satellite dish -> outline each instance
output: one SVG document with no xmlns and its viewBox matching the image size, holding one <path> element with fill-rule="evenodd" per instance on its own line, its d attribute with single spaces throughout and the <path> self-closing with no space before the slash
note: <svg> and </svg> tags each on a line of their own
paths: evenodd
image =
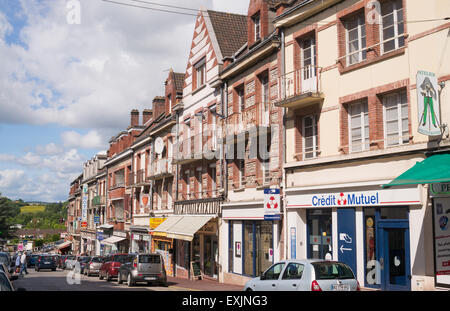
<svg viewBox="0 0 450 311">
<path fill-rule="evenodd" d="M 164 142 L 162 138 L 160 137 L 158 137 L 155 141 L 155 152 L 158 154 L 162 154 L 163 151 L 165 146 L 164 147 Z"/>
</svg>

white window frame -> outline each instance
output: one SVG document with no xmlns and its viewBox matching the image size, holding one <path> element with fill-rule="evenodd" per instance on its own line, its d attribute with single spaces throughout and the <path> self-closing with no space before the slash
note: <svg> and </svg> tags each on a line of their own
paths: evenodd
<svg viewBox="0 0 450 311">
<path fill-rule="evenodd" d="M 391 0 L 381 4 L 383 6 L 387 3 L 391 2 L 393 6 L 393 11 L 381 17 L 380 28 L 379 33 L 380 31 L 380 46 L 381 54 L 389 53 L 398 49 L 405 46 L 405 41 L 401 47 L 399 44 L 399 38 L 402 37 L 404 38 L 404 32 L 401 34 L 399 34 L 398 29 L 398 13 L 403 14 L 403 8 L 402 1 L 400 0 L 401 8 L 397 7 L 397 1 Z M 384 27 L 383 19 L 390 14 L 393 14 L 393 23 L 392 27 L 394 28 L 394 37 L 384 39 L 383 30 L 388 27 Z M 384 45 L 388 42 L 394 40 L 394 49 L 390 50 L 386 52 L 384 50 Z M 403 18 L 402 24 L 403 22 L 403 26 L 405 22 Z M 387 26 L 390 27 L 392 26 Z"/>
<path fill-rule="evenodd" d="M 196 89 L 198 89 L 202 87 L 202 86 L 206 84 L 206 59 L 204 58 L 201 60 L 194 66 L 196 71 Z M 201 79 L 199 78 L 200 76 L 201 78 Z"/>
<path fill-rule="evenodd" d="M 261 85 L 261 124 L 264 125 L 268 126 L 270 122 L 269 121 L 270 117 L 269 110 L 269 80 L 267 75 L 266 75 L 262 77 L 261 77 L 260 81 Z"/>
<path fill-rule="evenodd" d="M 260 39 L 261 39 L 261 17 L 259 13 L 255 15 L 254 15 L 252 19 L 254 24 L 254 40 L 256 41 Z"/>
<path fill-rule="evenodd" d="M 317 116 L 315 115 L 307 115 L 309 116 L 304 116 L 302 119 L 302 148 L 303 160 L 305 160 L 317 158 L 318 154 L 318 135 Z M 305 132 L 305 119 L 308 118 L 312 118 L 313 122 L 312 128 L 313 132 L 313 157 L 307 158 L 306 157 L 306 147 L 305 143 L 306 141 L 306 137 L 304 136 Z"/>
<path fill-rule="evenodd" d="M 368 117 L 368 103 L 366 100 L 363 101 L 356 102 L 348 105 L 348 127 L 349 147 L 350 153 L 356 152 L 360 152 L 365 151 L 370 149 L 370 144 L 367 148 L 365 144 L 370 143 L 370 137 L 369 135 L 366 139 L 366 134 L 370 134 L 370 130 L 369 128 L 369 133 L 366 133 L 366 129 L 365 129 L 368 124 L 365 124 L 364 119 L 365 121 L 365 115 L 367 114 Z M 351 111 L 352 107 L 356 106 L 357 105 L 364 105 L 367 107 L 367 111 L 365 112 L 362 108 L 359 116 L 361 123 L 360 128 L 361 126 L 361 139 L 360 143 L 362 147 L 361 146 L 361 150 L 357 150 L 355 151 L 353 150 L 352 123 L 352 118 Z"/>
<path fill-rule="evenodd" d="M 352 21 L 356 20 L 357 27 L 350 29 L 348 27 L 348 20 L 345 25 L 346 33 L 346 62 L 347 66 L 352 65 L 359 63 L 363 61 L 367 58 L 367 53 L 365 56 L 363 52 L 366 50 L 367 39 L 367 35 L 365 32 L 364 39 L 364 43 L 362 39 L 363 38 L 362 34 L 363 26 L 365 29 L 365 18 L 363 12 L 351 18 Z M 357 36 L 358 46 L 358 50 L 351 53 L 349 49 L 350 43 L 349 32 L 357 28 L 358 35 Z M 359 55 L 358 56 L 358 60 L 354 62 L 351 62 L 351 56 L 355 54 Z"/>
<path fill-rule="evenodd" d="M 406 91 L 399 91 L 399 92 L 388 94 L 382 97 L 383 109 L 383 123 L 384 141 L 385 147 L 394 147 L 409 144 L 409 122 L 410 124 L 409 115 L 409 103 L 408 103 Z M 389 97 L 394 97 L 395 95 L 397 98 L 397 121 L 398 125 L 397 127 L 398 139 L 398 143 L 389 145 L 388 143 L 387 122 L 388 121 L 386 117 L 387 116 L 386 107 L 386 99 Z M 408 122 L 407 128 L 408 136 L 407 142 L 403 142 L 403 134 L 404 130 L 402 124 L 404 119 L 402 116 L 402 109 L 405 105 L 408 110 L 408 114 L 407 118 Z M 402 102 L 402 95 L 404 95 L 405 101 L 406 102 Z"/>
</svg>

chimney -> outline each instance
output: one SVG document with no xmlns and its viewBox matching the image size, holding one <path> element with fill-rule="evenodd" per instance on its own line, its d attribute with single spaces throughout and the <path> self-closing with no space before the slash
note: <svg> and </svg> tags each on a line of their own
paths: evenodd
<svg viewBox="0 0 450 311">
<path fill-rule="evenodd" d="M 165 113 L 165 97 L 158 96 L 154 98 L 152 103 L 153 105 L 153 116 L 155 119 L 159 117 L 161 114 Z"/>
<path fill-rule="evenodd" d="M 137 109 L 133 109 L 131 112 L 131 120 L 130 127 L 134 127 L 139 126 L 139 111 Z"/>
<path fill-rule="evenodd" d="M 152 117 L 153 113 L 151 109 L 145 109 L 144 111 L 143 109 L 142 120 L 143 121 L 142 124 L 145 125 Z"/>
</svg>

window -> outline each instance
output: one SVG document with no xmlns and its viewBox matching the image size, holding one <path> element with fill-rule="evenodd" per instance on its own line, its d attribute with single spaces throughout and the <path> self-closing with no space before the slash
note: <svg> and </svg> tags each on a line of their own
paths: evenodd
<svg viewBox="0 0 450 311">
<path fill-rule="evenodd" d="M 304 265 L 296 263 L 290 263 L 284 271 L 282 279 L 285 280 L 285 279 L 289 280 L 296 279 L 300 279 L 302 278 L 302 274 L 304 269 Z"/>
<path fill-rule="evenodd" d="M 256 41 L 260 39 L 261 38 L 260 27 L 261 29 L 260 19 L 260 15 L 258 14 L 251 19 L 253 19 L 254 29 L 254 40 Z"/>
<path fill-rule="evenodd" d="M 335 262 L 314 262 L 312 264 L 314 268 L 317 281 L 318 280 L 322 280 L 345 279 L 351 279 L 355 278 L 353 273 L 351 269 L 346 265 L 341 263 Z"/>
<path fill-rule="evenodd" d="M 349 120 L 349 126 L 350 148 L 350 152 L 356 152 L 370 149 L 369 148 L 369 126 L 368 109 L 368 105 L 367 100 L 363 102 L 355 103 L 350 105 L 348 110 Z"/>
<path fill-rule="evenodd" d="M 198 181 L 198 196 L 196 197 L 201 198 L 202 198 L 202 172 L 201 170 L 197 172 L 198 176 L 197 183 Z"/>
<path fill-rule="evenodd" d="M 170 93 L 168 96 L 169 109 L 169 113 L 172 113 L 172 97 Z"/>
<path fill-rule="evenodd" d="M 237 90 L 238 100 L 238 114 L 239 112 L 238 121 L 239 122 L 238 127 L 239 131 L 242 131 L 243 129 L 243 112 L 245 108 L 245 97 L 244 88 L 243 86 Z"/>
<path fill-rule="evenodd" d="M 409 130 L 408 107 L 407 97 L 406 92 L 400 92 L 398 93 L 390 94 L 383 97 L 384 117 L 385 139 L 387 146 L 393 146 L 398 145 L 405 144 L 409 142 Z"/>
<path fill-rule="evenodd" d="M 278 263 L 269 268 L 264 274 L 265 278 L 263 279 L 268 280 L 277 280 L 282 272 L 285 265 L 285 263 Z"/>
<path fill-rule="evenodd" d="M 194 67 L 195 67 L 196 77 L 196 82 L 195 89 L 197 89 L 203 86 L 206 82 L 206 61 L 204 57 L 203 59 L 198 62 Z"/>
<path fill-rule="evenodd" d="M 269 93 L 268 78 L 267 76 L 263 76 L 260 80 L 261 84 L 261 116 L 260 121 L 261 119 L 261 124 L 267 126 L 269 125 Z"/>
<path fill-rule="evenodd" d="M 123 220 L 124 216 L 124 204 L 123 200 L 119 200 L 121 201 L 117 201 L 114 203 L 115 211 L 115 218 L 118 220 Z"/>
<path fill-rule="evenodd" d="M 307 116 L 303 118 L 303 158 L 308 159 L 317 157 L 318 145 L 317 117 L 314 115 L 310 115 L 312 116 Z"/>
<path fill-rule="evenodd" d="M 125 170 L 124 169 L 114 172 L 115 182 L 114 186 L 121 187 L 119 186 L 124 186 L 125 182 Z"/>
<path fill-rule="evenodd" d="M 381 14 L 380 37 L 382 53 L 386 53 L 404 46 L 405 42 L 404 35 L 404 26 L 403 15 L 402 0 L 394 0 L 390 1 L 382 2 L 381 9 Z"/>
<path fill-rule="evenodd" d="M 347 61 L 347 65 L 351 65 L 362 61 L 366 59 L 366 34 L 364 14 L 362 13 L 354 17 L 345 22 L 346 34 L 346 40 L 347 44 L 346 47 Z"/>
</svg>

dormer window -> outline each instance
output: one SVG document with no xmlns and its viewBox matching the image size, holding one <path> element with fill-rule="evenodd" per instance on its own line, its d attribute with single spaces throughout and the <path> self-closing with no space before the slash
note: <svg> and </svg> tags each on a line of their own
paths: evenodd
<svg viewBox="0 0 450 311">
<path fill-rule="evenodd" d="M 257 41 L 261 38 L 261 27 L 260 18 L 260 14 L 258 13 L 252 17 L 254 28 L 254 40 Z"/>
</svg>

